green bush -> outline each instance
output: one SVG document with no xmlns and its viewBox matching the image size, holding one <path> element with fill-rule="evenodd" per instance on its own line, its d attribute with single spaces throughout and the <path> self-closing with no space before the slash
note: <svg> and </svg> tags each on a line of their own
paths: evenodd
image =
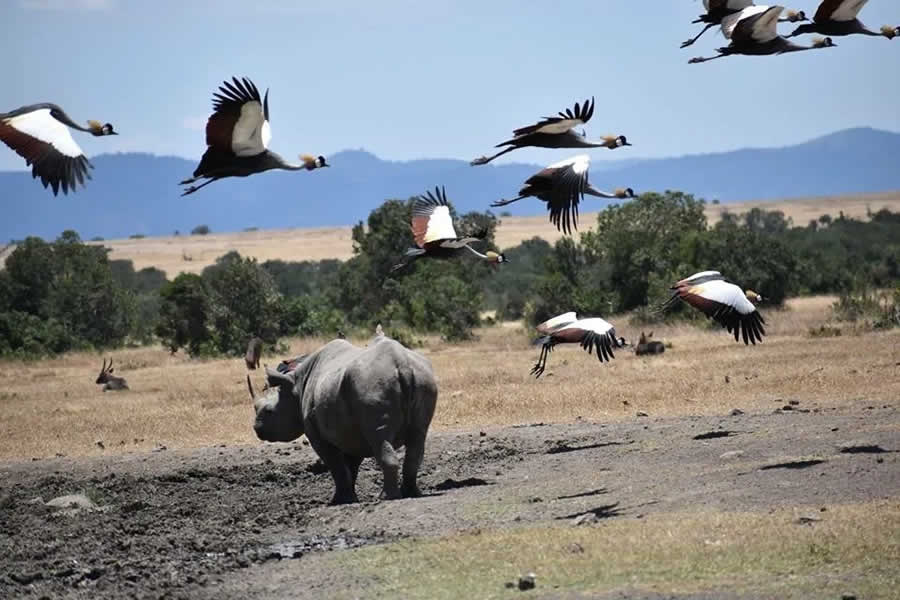
<svg viewBox="0 0 900 600">
<path fill-rule="evenodd" d="M 842 294 L 832 307 L 835 316 L 838 320 L 852 322 L 861 322 L 876 329 L 888 329 L 900 326 L 900 285 L 892 291 L 876 291 L 866 287 Z"/>
<path fill-rule="evenodd" d="M 12 314 L 29 315 L 26 329 L 35 335 L 25 335 L 9 325 L 3 332 L 10 337 L 0 343 L 9 353 L 27 345 L 27 354 L 50 354 L 78 347 L 114 347 L 120 345 L 130 333 L 134 320 L 134 295 L 116 282 L 107 257 L 108 248 L 84 244 L 75 231 L 65 231 L 52 244 L 35 237 L 26 238 L 7 258 L 4 274 L 0 279 L 0 309 Z M 35 325 L 35 318 L 54 323 L 46 329 Z M 34 346 L 44 339 L 49 345 L 42 350 Z M 62 328 L 65 334 L 58 334 L 57 326 Z"/>
</svg>

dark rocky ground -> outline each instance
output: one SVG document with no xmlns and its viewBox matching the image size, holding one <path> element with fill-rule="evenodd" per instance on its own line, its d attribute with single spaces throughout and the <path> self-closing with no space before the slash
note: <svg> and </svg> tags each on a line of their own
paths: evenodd
<svg viewBox="0 0 900 600">
<path fill-rule="evenodd" d="M 770 507 L 853 502 L 900 496 L 900 419 L 896 405 L 813 410 L 791 405 L 772 413 L 656 419 L 647 416 L 612 424 L 582 422 L 435 433 L 430 437 L 421 479 L 424 498 L 377 502 L 380 475 L 368 460 L 360 474 L 360 505 L 327 507 L 333 488 L 329 474 L 319 469 L 311 449 L 303 443 L 207 448 L 78 459 L 63 458 L 0 463 L 0 598 L 120 598 L 127 597 L 218 598 L 245 597 L 265 580 L 265 597 L 299 597 L 304 590 L 321 593 L 343 576 L 352 587 L 352 574 L 328 574 L 332 581 L 298 588 L 278 565 L 315 553 L 393 541 L 409 536 L 438 535 L 480 527 L 509 527 L 563 519 L 632 517 L 653 512 L 689 509 L 764 510 Z M 66 494 L 84 494 L 97 508 L 49 508 L 44 502 Z"/>
</svg>

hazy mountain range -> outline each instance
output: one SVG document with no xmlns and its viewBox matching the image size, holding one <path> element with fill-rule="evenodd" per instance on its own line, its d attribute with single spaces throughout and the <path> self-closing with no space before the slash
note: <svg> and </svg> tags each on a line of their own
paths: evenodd
<svg viewBox="0 0 900 600">
<path fill-rule="evenodd" d="M 329 157 L 332 168 L 309 173 L 275 172 L 217 182 L 193 195 L 181 198 L 178 182 L 192 173 L 196 162 L 180 158 L 131 153 L 94 156 L 93 181 L 73 195 L 54 197 L 26 172 L 0 172 L 0 240 L 19 239 L 32 234 L 54 239 L 63 229 L 76 229 L 85 240 L 95 236 L 118 238 L 134 234 L 157 235 L 188 231 L 198 224 L 207 224 L 213 232 L 238 231 L 248 227 L 275 228 L 347 225 L 366 218 L 371 210 L 387 198 L 406 198 L 442 183 L 458 211 L 487 210 L 493 200 L 513 197 L 524 180 L 543 166 L 527 164 L 473 167 L 460 160 L 426 159 L 403 162 L 386 161 L 362 150 L 346 150 Z M 866 128 L 844 130 L 794 146 L 658 159 L 594 160 L 591 169 L 591 182 L 602 189 L 630 186 L 637 192 L 673 189 L 724 202 L 900 190 L 900 134 Z M 541 214 L 544 204 L 529 198 L 504 208 L 516 215 Z M 583 210 L 599 209 L 606 203 L 589 197 Z M 579 152 L 560 150 L 560 159 Z M 591 153 L 595 157 L 608 150 L 598 149 Z"/>
</svg>

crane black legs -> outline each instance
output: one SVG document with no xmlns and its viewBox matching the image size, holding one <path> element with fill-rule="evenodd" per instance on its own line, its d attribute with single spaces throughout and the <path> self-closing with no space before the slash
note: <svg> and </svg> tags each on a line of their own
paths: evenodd
<svg viewBox="0 0 900 600">
<path fill-rule="evenodd" d="M 493 207 L 498 207 L 507 205 L 522 199 L 527 196 L 520 196 L 514 199 L 506 200 L 501 200 L 494 202 L 489 206 Z"/>
<path fill-rule="evenodd" d="M 220 178 L 212 178 L 197 186 L 191 186 L 184 190 L 181 196 L 185 196 L 193 193 L 215 181 L 216 181 Z M 190 179 L 181 182 L 180 185 L 184 185 L 191 182 L 197 179 Z"/>
<path fill-rule="evenodd" d="M 470 165 L 474 166 L 483 165 L 488 163 L 502 155 L 515 150 L 518 146 L 512 146 L 505 149 L 490 157 L 484 156 L 475 159 L 470 162 Z"/>
<path fill-rule="evenodd" d="M 717 24 L 707 24 L 702 31 L 693 38 L 682 43 L 680 48 L 685 48 L 692 45 L 707 31 L 711 28 Z M 703 22 L 699 20 L 698 21 L 694 21 L 694 23 Z"/>
</svg>

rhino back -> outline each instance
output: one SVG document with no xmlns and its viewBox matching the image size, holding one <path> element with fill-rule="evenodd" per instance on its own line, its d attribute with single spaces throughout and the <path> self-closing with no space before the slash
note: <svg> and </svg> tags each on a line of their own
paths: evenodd
<svg viewBox="0 0 900 600">
<path fill-rule="evenodd" d="M 381 429 L 395 447 L 403 446 L 409 426 L 427 429 L 434 411 L 437 393 L 431 366 L 427 359 L 408 350 L 395 341 L 387 339 L 363 349 L 357 348 L 347 343 L 325 356 L 320 357 L 314 382 L 310 381 L 303 399 L 304 420 L 313 420 L 321 436 L 347 453 L 359 456 L 369 456 L 373 453 L 368 440 L 375 436 L 376 429 Z"/>
</svg>

